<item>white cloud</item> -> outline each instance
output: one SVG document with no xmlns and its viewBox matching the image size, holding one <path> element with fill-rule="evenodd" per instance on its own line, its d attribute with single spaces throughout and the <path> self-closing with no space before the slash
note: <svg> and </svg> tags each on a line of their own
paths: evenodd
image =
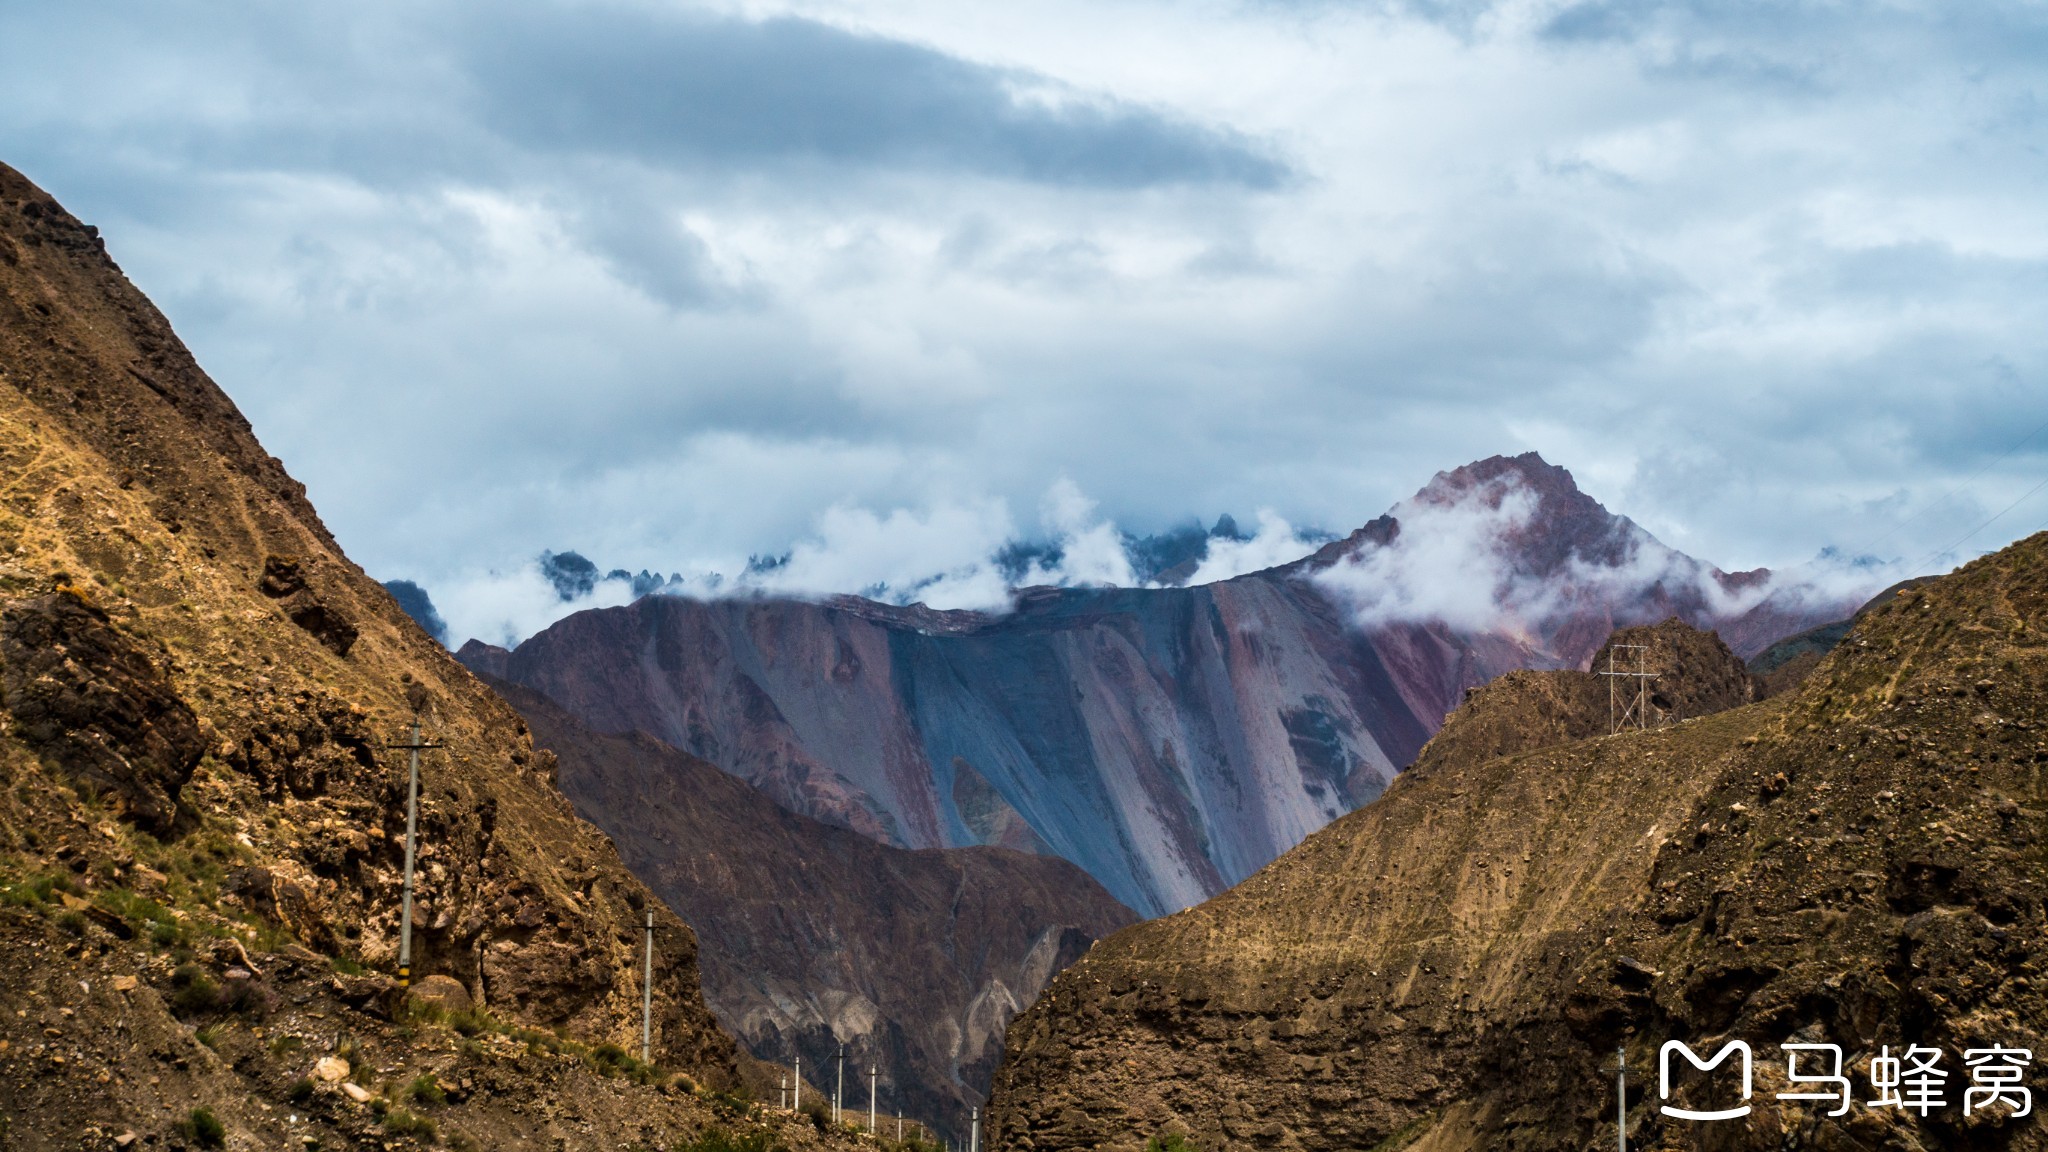
<svg viewBox="0 0 2048 1152">
<path fill-rule="evenodd" d="M 1581 606 L 1622 609 L 1659 588 L 1676 600 L 1696 599 L 1712 618 L 1731 619 L 1772 600 L 1789 609 L 1817 608 L 1845 612 L 1908 573 L 1899 565 L 1825 555 L 1771 574 L 1761 582 L 1731 587 L 1718 578 L 1714 567 L 1671 548 L 1627 521 L 1618 540 L 1602 540 L 1595 556 L 1573 551 L 1554 567 L 1530 566 L 1530 544 L 1541 533 L 1560 531 L 1554 509 L 1544 509 L 1541 495 L 1510 475 L 1447 494 L 1435 487 L 1393 509 L 1399 532 L 1385 545 L 1369 542 L 1311 578 L 1350 607 L 1357 625 L 1366 629 L 1413 623 L 1440 623 L 1462 632 L 1498 631 L 1540 645 L 1547 629 Z"/>
<path fill-rule="evenodd" d="M 1213 537 L 1209 540 L 1206 554 L 1187 582 L 1196 585 L 1217 582 L 1248 573 L 1280 566 L 1306 556 L 1317 547 L 1316 542 L 1305 537 L 1283 518 L 1269 509 L 1260 509 L 1257 514 L 1258 528 L 1250 540 L 1240 541 L 1224 537 Z"/>
<path fill-rule="evenodd" d="M 1025 584 L 1126 587 L 1139 583 L 1115 525 L 1099 517 L 1097 503 L 1085 496 L 1071 479 L 1063 477 L 1052 486 L 1043 501 L 1043 521 L 1058 543 L 1062 559 L 1050 568 L 1033 565 Z"/>
<path fill-rule="evenodd" d="M 617 581 L 599 580 L 591 594 L 565 601 L 535 563 L 507 571 L 477 573 L 429 591 L 448 626 L 449 641 L 457 646 L 472 638 L 509 648 L 565 616 L 586 609 L 618 606 L 632 601 L 631 587 Z"/>
<path fill-rule="evenodd" d="M 1464 631 L 1495 629 L 1521 634 L 1547 614 L 1554 589 L 1546 584 L 1522 584 L 1511 564 L 1510 538 L 1530 525 L 1540 504 L 1536 493 L 1518 484 L 1496 482 L 1479 487 L 1450 503 L 1406 501 L 1391 513 L 1400 521 L 1400 533 L 1386 546 L 1368 544 L 1313 577 L 1317 582 L 1351 605 L 1357 625 L 1367 629 L 1406 622 L 1440 622 Z"/>
</svg>

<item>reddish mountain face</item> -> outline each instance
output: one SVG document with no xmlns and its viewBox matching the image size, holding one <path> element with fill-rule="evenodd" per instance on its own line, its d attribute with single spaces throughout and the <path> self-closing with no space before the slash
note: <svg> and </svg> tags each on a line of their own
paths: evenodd
<svg viewBox="0 0 2048 1152">
<path fill-rule="evenodd" d="M 751 781 L 785 806 L 901 847 L 999 844 L 1062 856 L 1082 866 L 1123 903 L 1148 916 L 1184 908 L 1233 885 L 1328 822 L 1380 794 L 1470 688 L 1511 670 L 1580 667 L 1615 627 L 1675 617 L 1716 629 L 1745 657 L 1788 633 L 1847 615 L 1854 604 L 1778 590 L 1768 571 L 1728 574 L 1674 551 L 1578 490 L 1569 473 L 1534 456 L 1489 459 L 1442 475 L 1391 513 L 1295 564 L 1197 588 L 1025 589 L 1008 615 L 891 607 L 853 598 L 692 600 L 661 596 L 569 617 L 509 652 L 471 642 L 459 655 L 470 666 L 539 690 L 602 732 L 645 731 Z"/>
<path fill-rule="evenodd" d="M 800 1061 L 808 1084 L 831 1089 L 835 1053 L 846 1047 L 849 1109 L 865 1106 L 867 1068 L 876 1068 L 881 1115 L 903 1114 L 964 1139 L 969 1109 L 986 1100 L 1009 1020 L 1098 939 L 1136 919 L 1081 870 L 1065 860 L 993 847 L 911 852 L 787 811 L 743 781 L 645 735 L 597 735 L 536 693 L 500 681 L 493 683 L 530 723 L 536 745 L 555 754 L 560 789 L 619 846 L 625 864 L 690 925 L 699 943 L 705 1000 L 754 1056 L 788 1067 Z M 777 1085 L 773 1077 L 758 1088 L 773 1098 Z"/>
</svg>

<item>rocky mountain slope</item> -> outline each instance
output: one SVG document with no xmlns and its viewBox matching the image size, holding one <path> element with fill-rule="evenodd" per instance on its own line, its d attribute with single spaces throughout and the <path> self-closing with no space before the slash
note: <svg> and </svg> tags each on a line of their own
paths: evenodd
<svg viewBox="0 0 2048 1152">
<path fill-rule="evenodd" d="M 1968 1049 L 2048 1050 L 2048 1007 L 2040 982 L 2048 945 L 2048 534 L 2038 535 L 1870 610 L 1797 691 L 1658 730 L 1582 739 L 1584 700 L 1533 749 L 1485 735 L 1575 707 L 1555 675 L 1479 692 L 1379 801 L 1336 822 L 1217 900 L 1106 939 L 1013 1023 L 991 1107 L 994 1149 L 1136 1149 L 1159 1132 L 1186 1132 L 1197 1149 L 1558 1149 L 1614 1146 L 1616 1049 L 1635 1070 L 1626 1107 L 1632 1147 L 1684 1149 L 2039 1149 L 2048 1146 L 2040 1112 L 2021 1118 L 2014 1100 L 1962 1110 Z M 1940 1108 L 1873 1107 L 1872 1059 L 1914 1045 L 1940 1050 L 1947 1078 Z M 1854 1099 L 1837 1117 L 1831 1104 L 1779 1100 L 1788 1084 L 1785 1042 L 1839 1045 Z M 1707 1058 L 1735 1039 L 1754 1050 L 1754 1095 L 1741 1098 L 1733 1064 L 1711 1075 L 1677 1074 L 1666 1100 L 1654 1070 L 1670 1039 Z M 1749 1105 L 1740 1118 L 1704 1122 L 1665 1115 L 1666 1104 L 1698 1111 Z M 2031 1063 L 2021 1073 L 2037 1095 L 2041 1072 Z M 1800 1070 L 1833 1070 L 1818 1052 Z"/>
<path fill-rule="evenodd" d="M 617 842 L 626 864 L 691 925 L 698 938 L 706 1001 L 754 1055 L 790 1067 L 800 1058 L 808 1081 L 830 1085 L 838 1046 L 847 1046 L 851 1101 L 866 1108 L 868 1067 L 878 1067 L 880 1110 L 923 1119 L 965 1140 L 969 1109 L 984 1103 L 1009 1020 L 1095 941 L 1136 919 L 1082 871 L 1066 861 L 991 847 L 912 852 L 784 810 L 740 779 L 644 735 L 595 734 L 536 692 L 505 684 L 501 691 L 530 722 L 537 746 L 556 756 L 560 787 L 575 807 Z"/>
<path fill-rule="evenodd" d="M 1375 797 L 1414 756 L 1466 690 L 1513 669 L 1579 667 L 1616 625 L 1678 617 L 1720 627 L 1744 654 L 1854 606 L 1764 593 L 1768 572 L 1725 574 L 1670 550 L 1575 488 L 1569 473 L 1530 456 L 1491 459 L 1441 475 L 1403 507 L 1294 565 L 1188 589 L 1026 589 L 1006 616 L 893 607 L 862 600 L 692 599 L 664 596 L 568 617 L 509 651 L 471 642 L 459 655 L 468 665 L 539 690 L 600 731 L 644 731 L 747 779 L 787 807 L 904 847 L 999 845 L 1061 856 L 1082 866 L 1120 900 L 1146 916 L 1180 909 L 1229 887 L 1334 818 Z M 1382 602 L 1389 589 L 1425 595 L 1482 567 L 1500 582 L 1477 590 L 1483 618 L 1449 623 L 1416 604 Z M 1433 561 L 1429 548 L 1459 538 L 1482 557 Z"/>
<path fill-rule="evenodd" d="M 614 1148 L 626 1140 L 680 1139 L 718 1119 L 670 1070 L 709 1091 L 732 1082 L 736 1049 L 703 1005 L 691 933 L 650 895 L 545 777 L 521 719 L 426 636 L 340 551 L 297 485 L 106 254 L 101 239 L 12 169 L 0 169 L 0 967 L 0 1145 L 11 1148 L 360 1146 L 422 1139 L 402 1104 L 439 1112 L 446 1139 L 502 1147 Z M 404 817 L 403 763 L 389 747 L 417 711 L 436 745 L 422 763 L 420 879 L 414 962 L 466 1033 L 392 1013 Z M 666 931 L 653 982 L 660 1092 L 600 1072 L 658 1078 L 620 1054 L 637 1048 L 642 994 L 639 919 L 650 907 Z M 402 1092 L 399 1079 L 435 1070 L 473 1083 L 453 1096 Z M 314 1075 L 316 1058 L 354 1054 L 340 1081 Z"/>
</svg>

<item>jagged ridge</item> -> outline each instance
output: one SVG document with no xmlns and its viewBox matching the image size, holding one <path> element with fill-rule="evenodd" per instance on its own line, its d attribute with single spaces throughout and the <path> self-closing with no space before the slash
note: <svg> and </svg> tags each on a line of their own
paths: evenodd
<svg viewBox="0 0 2048 1152">
<path fill-rule="evenodd" d="M 1107 939 L 1014 1022 L 991 1108 L 995 1149 L 1131 1148 L 1160 1130 L 1192 1131 L 1200 1148 L 1564 1149 L 1614 1144 L 1612 1079 L 1598 1070 L 1623 1045 L 1632 1067 L 1653 1069 L 1663 1040 L 1687 1039 L 1705 1053 L 1734 1036 L 1769 1054 L 1791 1037 L 1842 1044 L 1859 1085 L 1880 1044 L 1941 1046 L 1955 1074 L 1962 1049 L 1996 1043 L 2042 1051 L 2048 1010 L 2039 987 L 2048 869 L 2042 766 L 2048 759 L 2048 535 L 2038 535 L 1868 613 L 1798 692 L 1646 734 L 1606 736 L 1496 758 L 1453 732 L 1372 806 L 1343 818 L 1223 897 Z M 1786 1087 L 1783 1063 L 1759 1062 L 1753 1114 L 1739 1123 L 1693 1125 L 1664 1119 L 1654 1096 L 1630 1098 L 1634 1145 L 1678 1149 L 2048 1147 L 2039 1119 L 2011 1122 L 1996 1108 L 1965 1119 L 1955 1104 L 1929 1118 L 1859 1106 L 1841 1120 L 1773 1096 Z"/>
</svg>

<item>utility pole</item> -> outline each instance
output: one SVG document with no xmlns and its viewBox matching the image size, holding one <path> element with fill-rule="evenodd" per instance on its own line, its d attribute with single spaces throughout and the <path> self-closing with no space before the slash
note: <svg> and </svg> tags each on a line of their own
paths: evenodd
<svg viewBox="0 0 2048 1152">
<path fill-rule="evenodd" d="M 642 1064 L 651 1064 L 651 1016 L 654 937 L 654 914 L 650 907 L 646 913 L 645 929 L 646 933 L 643 985 L 643 1027 Z"/>
<path fill-rule="evenodd" d="M 1618 1047 L 1616 1063 L 1612 1068 L 1602 1070 L 1615 1072 L 1617 1079 L 1617 1139 L 1619 1152 L 1627 1152 L 1626 1117 L 1626 1049 L 1624 1045 Z"/>
<path fill-rule="evenodd" d="M 843 1107 L 844 1072 L 845 1047 L 842 1043 L 839 1048 L 837 1066 L 837 1078 L 833 1106 L 833 1119 L 836 1124 L 842 1121 Z"/>
<path fill-rule="evenodd" d="M 792 1107 L 797 1110 L 801 1110 L 801 1091 L 802 1087 L 801 1068 L 801 1058 L 800 1054 L 795 1057 L 794 1071 L 795 1071 L 793 1088 L 794 1094 Z"/>
<path fill-rule="evenodd" d="M 877 1098 L 878 1070 L 876 1066 L 871 1063 L 870 1076 L 870 1115 L 869 1128 L 870 1132 L 878 1132 L 877 1115 Z"/>
<path fill-rule="evenodd" d="M 409 753 L 409 771 L 406 834 L 402 891 L 401 930 L 398 983 L 401 988 L 409 987 L 411 971 L 411 943 L 417 847 L 419 768 L 419 754 L 422 750 L 441 747 L 440 743 L 426 743 L 421 740 L 421 725 L 419 711 L 415 708 L 408 742 L 404 744 L 386 744 L 386 748 L 406 748 Z"/>
<path fill-rule="evenodd" d="M 1610 679 L 1610 735 L 1620 732 L 1634 719 L 1639 730 L 1647 729 L 1647 683 L 1660 675 L 1646 671 L 1648 645 L 1610 644 L 1608 651 L 1608 669 L 1598 674 Z M 1616 670 L 1614 666 L 1615 649 L 1629 649 L 1637 652 L 1637 667 L 1635 671 Z M 1637 684 L 1633 701 L 1623 702 L 1617 692 L 1619 678 L 1633 678 Z"/>
<path fill-rule="evenodd" d="M 970 1147 L 969 1152 L 978 1152 L 979 1120 L 978 1107 L 973 1109 L 970 1130 Z"/>
<path fill-rule="evenodd" d="M 781 1077 L 778 1098 L 778 1107 L 784 1109 L 789 1107 L 788 1093 L 789 1085 L 789 1078 L 787 1073 L 783 1073 Z"/>
</svg>

